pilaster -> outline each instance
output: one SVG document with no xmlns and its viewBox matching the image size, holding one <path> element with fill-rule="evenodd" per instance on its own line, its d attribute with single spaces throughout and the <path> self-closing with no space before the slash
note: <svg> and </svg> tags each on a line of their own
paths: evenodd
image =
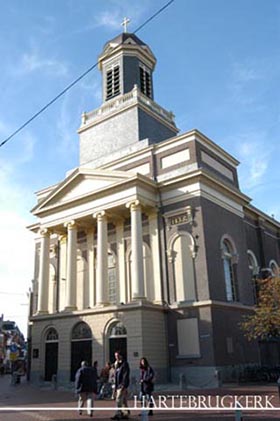
<svg viewBox="0 0 280 421">
<path fill-rule="evenodd" d="M 159 241 L 159 237 L 158 218 L 158 214 L 157 210 L 153 210 L 152 212 L 148 214 L 149 226 L 150 243 L 151 247 L 152 259 L 153 274 L 154 290 L 154 301 L 158 303 L 162 303 L 162 297 L 161 274 L 160 258 Z"/>
</svg>

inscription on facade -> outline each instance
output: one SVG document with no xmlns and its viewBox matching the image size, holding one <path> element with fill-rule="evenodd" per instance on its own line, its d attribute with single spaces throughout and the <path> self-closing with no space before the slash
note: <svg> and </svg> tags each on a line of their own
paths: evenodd
<svg viewBox="0 0 280 421">
<path fill-rule="evenodd" d="M 191 210 L 188 211 L 177 215 L 172 216 L 168 218 L 168 224 L 171 226 L 187 223 L 191 223 L 192 221 L 192 217 Z"/>
</svg>

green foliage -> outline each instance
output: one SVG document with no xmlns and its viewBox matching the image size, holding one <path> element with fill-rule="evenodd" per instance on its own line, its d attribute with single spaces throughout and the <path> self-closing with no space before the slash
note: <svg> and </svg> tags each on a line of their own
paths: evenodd
<svg viewBox="0 0 280 421">
<path fill-rule="evenodd" d="M 244 320 L 241 323 L 241 328 L 244 332 L 246 337 L 250 340 L 256 339 L 263 340 L 271 338 L 280 338 L 280 277 L 270 277 L 264 280 L 257 280 L 258 294 L 257 305 L 256 305 L 254 314 L 248 316 L 244 316 Z"/>
</svg>

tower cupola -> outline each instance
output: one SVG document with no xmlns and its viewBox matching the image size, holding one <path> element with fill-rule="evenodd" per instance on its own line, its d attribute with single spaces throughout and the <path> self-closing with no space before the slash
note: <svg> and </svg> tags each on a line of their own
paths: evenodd
<svg viewBox="0 0 280 421">
<path fill-rule="evenodd" d="M 80 136 L 80 165 L 92 167 L 98 167 L 109 158 L 125 155 L 127 151 L 138 150 L 148 145 L 162 141 L 174 136 L 178 133 L 173 113 L 166 110 L 154 101 L 153 82 L 153 73 L 156 63 L 156 59 L 148 45 L 138 38 L 135 34 L 124 32 L 106 43 L 98 59 L 99 69 L 102 73 L 102 104 L 98 109 L 83 113 L 81 126 L 78 132 Z"/>
<path fill-rule="evenodd" d="M 103 83 L 103 102 L 107 101 L 119 95 L 125 94 L 131 91 L 136 84 L 140 92 L 153 100 L 153 85 L 152 74 L 156 63 L 156 59 L 149 47 L 134 34 L 125 32 L 119 35 L 110 41 L 106 43 L 98 60 L 99 69 L 101 70 Z"/>
</svg>

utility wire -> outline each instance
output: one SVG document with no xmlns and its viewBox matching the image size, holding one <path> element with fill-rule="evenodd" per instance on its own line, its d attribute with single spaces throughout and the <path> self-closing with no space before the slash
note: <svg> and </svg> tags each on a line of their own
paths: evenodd
<svg viewBox="0 0 280 421">
<path fill-rule="evenodd" d="M 176 0 L 171 0 L 166 4 L 153 15 L 149 18 L 132 33 L 135 34 L 139 31 L 148 23 L 161 13 L 164 10 Z"/>
<path fill-rule="evenodd" d="M 0 147 L 4 146 L 10 140 L 17 134 L 21 131 L 41 114 L 61 97 L 75 85 L 89 73 L 98 66 L 98 62 L 96 62 L 76 79 L 66 87 L 57 95 L 30 118 L 23 124 L 0 143 Z M 147 24 L 157 16 L 170 5 L 176 0 L 171 0 L 167 3 L 154 14 L 149 18 L 132 33 L 135 34 L 139 31 Z"/>
</svg>

